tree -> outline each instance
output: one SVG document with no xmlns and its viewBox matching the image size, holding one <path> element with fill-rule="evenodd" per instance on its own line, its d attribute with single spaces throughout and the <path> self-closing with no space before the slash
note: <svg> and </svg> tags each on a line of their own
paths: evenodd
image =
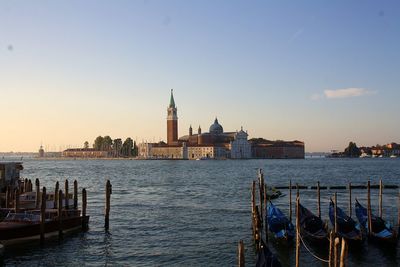
<svg viewBox="0 0 400 267">
<path fill-rule="evenodd" d="M 93 146 L 94 149 L 97 150 L 103 150 L 103 144 L 104 138 L 102 136 L 98 136 L 95 140 Z"/>
<path fill-rule="evenodd" d="M 130 157 L 132 156 L 133 148 L 133 141 L 129 136 L 124 142 L 122 146 L 122 155 L 126 157 Z"/>
<path fill-rule="evenodd" d="M 361 151 L 360 150 L 354 142 L 350 142 L 347 148 L 345 149 L 344 154 L 345 156 L 350 157 L 359 157 L 361 155 Z"/>
<path fill-rule="evenodd" d="M 89 147 L 89 143 L 90 142 L 86 141 L 84 143 L 84 149 L 88 149 Z"/>
<path fill-rule="evenodd" d="M 113 146 L 112 144 L 114 157 L 119 157 L 121 154 L 122 145 L 122 141 L 121 138 L 118 138 L 113 140 Z"/>
<path fill-rule="evenodd" d="M 113 141 L 110 136 L 106 135 L 108 136 L 104 136 L 103 141 L 103 145 L 102 150 L 106 151 L 110 151 L 112 149 L 112 145 Z"/>
</svg>

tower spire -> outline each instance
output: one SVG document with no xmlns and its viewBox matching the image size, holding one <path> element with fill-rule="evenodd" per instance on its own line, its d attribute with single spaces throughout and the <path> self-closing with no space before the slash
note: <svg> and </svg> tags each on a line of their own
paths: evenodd
<svg viewBox="0 0 400 267">
<path fill-rule="evenodd" d="M 175 108 L 175 103 L 173 95 L 173 89 L 171 89 L 171 93 L 169 107 L 171 108 Z"/>
</svg>

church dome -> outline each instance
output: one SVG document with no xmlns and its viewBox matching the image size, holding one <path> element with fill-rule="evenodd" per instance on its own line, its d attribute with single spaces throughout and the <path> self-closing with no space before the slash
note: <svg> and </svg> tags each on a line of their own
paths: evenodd
<svg viewBox="0 0 400 267">
<path fill-rule="evenodd" d="M 223 127 L 218 123 L 218 119 L 216 118 L 214 122 L 210 127 L 209 132 L 212 134 L 222 134 L 223 132 Z"/>
</svg>

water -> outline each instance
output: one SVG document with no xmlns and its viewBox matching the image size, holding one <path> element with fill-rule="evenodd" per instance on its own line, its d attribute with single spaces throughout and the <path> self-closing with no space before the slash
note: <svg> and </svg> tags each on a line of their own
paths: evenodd
<svg viewBox="0 0 400 267">
<path fill-rule="evenodd" d="M 51 240 L 42 248 L 35 243 L 5 250 L 4 264 L 8 266 L 75 266 L 83 264 L 89 266 L 235 266 L 238 240 L 243 239 L 245 243 L 247 265 L 252 267 L 255 257 L 251 236 L 250 189 L 251 181 L 256 178 L 257 168 L 264 168 L 266 182 L 271 185 L 287 185 L 290 178 L 293 184 L 315 185 L 317 180 L 321 180 L 321 185 L 346 185 L 350 181 L 354 184 L 366 183 L 368 178 L 376 185 L 381 177 L 386 184 L 399 184 L 400 170 L 400 159 L 320 159 L 286 160 L 165 161 L 106 160 L 42 160 L 26 159 L 24 165 L 23 176 L 31 179 L 40 178 L 41 186 L 45 185 L 52 192 L 56 181 L 60 181 L 78 179 L 79 188 L 85 187 L 88 192 L 88 212 L 90 216 L 89 231 L 85 233 L 76 233 L 63 241 Z M 400 262 L 400 249 L 388 250 L 366 242 L 361 251 L 350 251 L 348 260 L 350 266 L 367 265 L 398 266 Z M 384 193 L 384 210 L 385 218 L 394 223 L 397 219 L 397 190 L 386 189 Z M 282 247 L 272 242 L 271 247 L 285 266 L 294 266 L 295 254 L 294 246 Z M 110 222 L 109 234 L 104 231 L 104 192 L 107 178 L 111 180 L 112 186 Z M 312 210 L 316 210 L 315 192 L 311 190 L 301 190 L 301 202 Z M 334 193 L 323 189 L 321 193 L 322 201 L 322 218 L 327 219 L 329 197 Z M 324 266 L 302 249 L 301 260 L 303 266 Z M 338 192 L 338 204 L 347 210 L 348 196 L 344 189 Z M 288 214 L 288 197 L 283 197 L 274 202 Z M 365 203 L 366 190 L 353 190 L 353 197 Z M 372 190 L 373 198 L 372 209 L 377 210 L 377 190 Z M 324 251 L 319 251 L 319 255 L 325 258 Z"/>
</svg>

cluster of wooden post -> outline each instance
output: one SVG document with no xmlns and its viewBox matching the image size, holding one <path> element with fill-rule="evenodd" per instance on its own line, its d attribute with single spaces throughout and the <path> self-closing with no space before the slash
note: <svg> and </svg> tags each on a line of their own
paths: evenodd
<svg viewBox="0 0 400 267">
<path fill-rule="evenodd" d="M 346 264 L 348 249 L 347 241 L 343 238 L 339 238 L 337 235 L 338 230 L 337 217 L 337 194 L 335 191 L 333 203 L 334 203 L 334 226 L 333 230 L 330 231 L 329 240 L 330 244 L 329 249 L 329 266 L 332 267 L 338 267 L 338 266 L 342 267 L 346 266 Z M 351 186 L 349 186 L 349 187 L 351 191 Z"/>
</svg>

